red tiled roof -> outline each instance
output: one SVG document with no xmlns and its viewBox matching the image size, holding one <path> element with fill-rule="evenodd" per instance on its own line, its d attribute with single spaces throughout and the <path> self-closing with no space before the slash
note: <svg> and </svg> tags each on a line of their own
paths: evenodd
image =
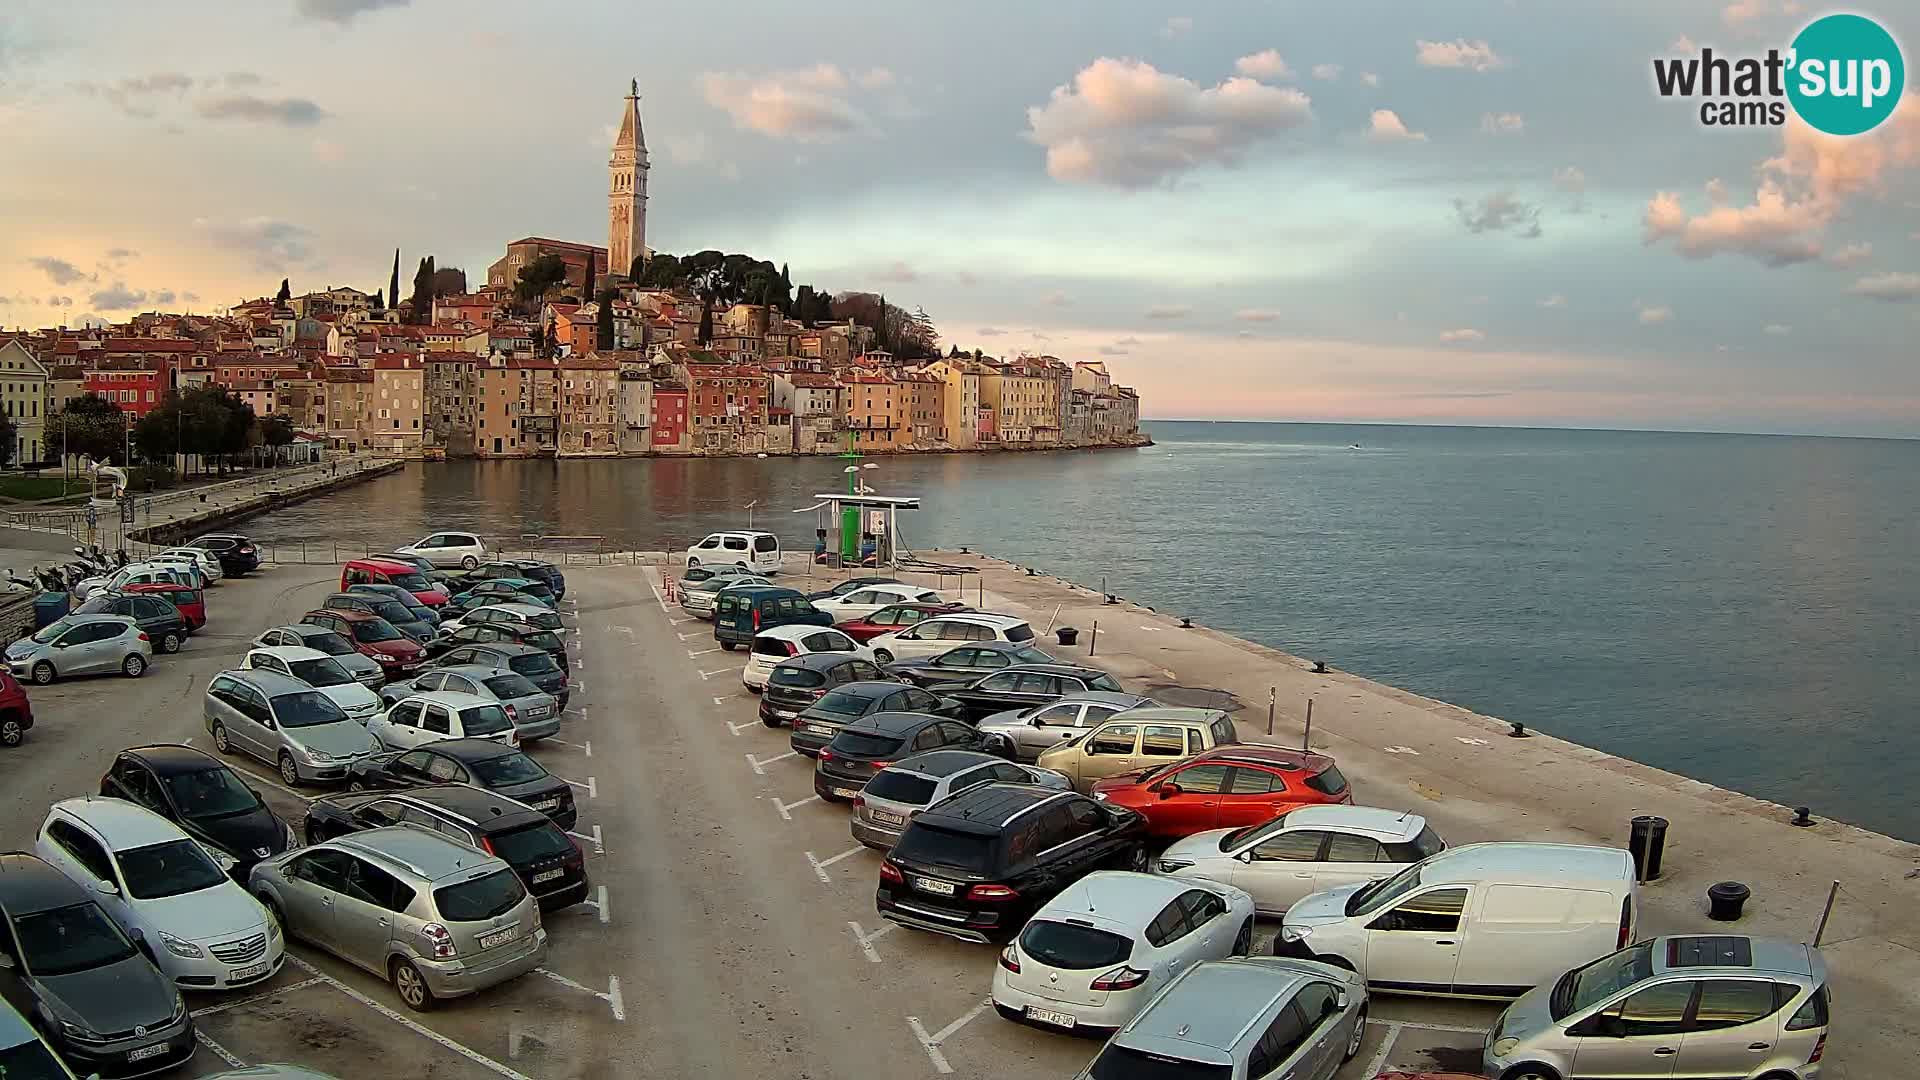
<svg viewBox="0 0 1920 1080">
<path fill-rule="evenodd" d="M 841 388 L 841 384 L 832 376 L 808 372 L 797 372 L 787 377 L 796 388 L 825 389 L 836 389 Z"/>
<path fill-rule="evenodd" d="M 372 369 L 377 370 L 400 370 L 419 369 L 421 361 L 417 357 L 410 355 L 381 355 L 373 358 Z"/>
<path fill-rule="evenodd" d="M 128 337 L 115 337 L 106 339 L 103 350 L 109 353 L 191 353 L 199 347 L 196 342 L 165 339 L 155 339 Z"/>
</svg>

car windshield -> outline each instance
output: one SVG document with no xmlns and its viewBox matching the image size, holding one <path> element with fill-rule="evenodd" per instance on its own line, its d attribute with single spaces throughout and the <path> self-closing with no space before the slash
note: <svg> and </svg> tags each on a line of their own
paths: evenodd
<svg viewBox="0 0 1920 1080">
<path fill-rule="evenodd" d="M 808 711 L 842 715 L 860 716 L 865 713 L 870 703 L 870 699 L 862 695 L 840 691 L 836 691 L 826 695 Z"/>
<path fill-rule="evenodd" d="M 332 632 L 303 635 L 303 640 L 306 647 L 333 656 L 353 655 L 355 651 L 349 641 L 342 635 Z"/>
<path fill-rule="evenodd" d="M 89 970 L 126 960 L 136 955 L 135 947 L 95 903 L 85 901 L 68 906 L 22 915 L 14 920 L 14 928 L 27 969 L 36 976 L 56 976 Z"/>
<path fill-rule="evenodd" d="M 820 672 L 800 667 L 779 666 L 775 668 L 769 678 L 770 683 L 775 686 L 808 689 L 820 687 L 826 682 L 825 676 Z"/>
<path fill-rule="evenodd" d="M 1052 967 L 1071 970 L 1103 969 L 1120 964 L 1129 958 L 1133 945 L 1131 938 L 1089 926 L 1073 923 L 1036 919 L 1029 922 L 1020 935 L 1019 946 L 1025 953 L 1041 963 Z"/>
<path fill-rule="evenodd" d="M 538 631 L 522 634 L 519 639 L 521 643 L 529 645 L 549 653 L 555 653 L 563 651 L 563 646 L 559 637 L 551 631 Z"/>
<path fill-rule="evenodd" d="M 914 805 L 928 805 L 938 787 L 935 781 L 925 777 L 892 770 L 882 770 L 867 783 L 864 793 L 867 797 Z"/>
<path fill-rule="evenodd" d="M 1109 692 L 1122 692 L 1124 688 L 1110 675 L 1102 673 L 1088 680 L 1087 685 L 1090 689 Z"/>
<path fill-rule="evenodd" d="M 347 715 L 329 698 L 319 692 L 309 690 L 275 696 L 272 700 L 272 707 L 275 718 L 283 729 L 296 729 L 318 726 L 345 720 Z"/>
<path fill-rule="evenodd" d="M 460 714 L 462 731 L 467 736 L 477 737 L 500 733 L 511 729 L 513 725 L 499 705 L 488 704 L 463 710 Z"/>
<path fill-rule="evenodd" d="M 326 687 L 349 684 L 355 681 L 346 672 L 337 661 L 329 657 L 304 660 L 289 661 L 292 676 L 315 687 Z"/>
<path fill-rule="evenodd" d="M 549 675 L 559 670 L 550 656 L 543 651 L 511 657 L 508 665 L 512 671 L 524 676 L 542 676 Z"/>
<path fill-rule="evenodd" d="M 1016 664 L 1039 664 L 1054 663 L 1054 658 L 1038 649 L 1030 647 L 1023 647 L 1013 650 L 1011 655 Z"/>
<path fill-rule="evenodd" d="M 36 1038 L 14 1046 L 0 1049 L 0 1076 L 10 1080 L 70 1080 L 73 1074 L 65 1070 L 44 1043 Z"/>
<path fill-rule="evenodd" d="M 35 643 L 42 644 L 50 643 L 62 633 L 76 625 L 76 621 L 67 619 L 59 619 L 31 635 L 30 640 Z"/>
<path fill-rule="evenodd" d="M 525 898 L 526 892 L 519 879 L 511 870 L 503 869 L 479 878 L 436 889 L 433 894 L 436 908 L 443 919 L 450 922 L 474 922 L 488 920 L 510 911 Z"/>
<path fill-rule="evenodd" d="M 524 783 L 544 778 L 549 775 L 543 767 L 523 753 L 516 753 L 469 763 L 469 768 L 482 783 L 491 786 L 502 786 Z"/>
<path fill-rule="evenodd" d="M 834 737 L 828 747 L 835 753 L 861 757 L 883 757 L 897 752 L 903 744 L 904 739 L 857 732 L 842 731 Z"/>
<path fill-rule="evenodd" d="M 1189 1061 L 1159 1055 L 1117 1044 L 1109 1044 L 1092 1064 L 1089 1074 L 1090 1080 L 1224 1080 L 1232 1076 L 1232 1066 Z"/>
<path fill-rule="evenodd" d="M 173 802 L 183 817 L 196 820 L 225 817 L 255 810 L 261 806 L 260 799 L 231 771 L 223 766 L 199 771 L 175 774 L 165 778 L 165 784 Z"/>
<path fill-rule="evenodd" d="M 534 824 L 491 835 L 488 839 L 494 854 L 513 865 L 521 865 L 568 854 L 572 851 L 572 844 L 560 829 L 549 819 Z"/>
<path fill-rule="evenodd" d="M 1369 914 L 1388 905 L 1418 886 L 1423 863 L 1416 863 L 1389 878 L 1378 880 L 1363 887 L 1350 896 L 1345 909 L 1347 915 Z"/>
<path fill-rule="evenodd" d="M 196 841 L 181 839 L 117 852 L 117 858 L 131 897 L 140 900 L 158 899 L 206 890 L 230 881 Z"/>
<path fill-rule="evenodd" d="M 996 844 L 996 836 L 949 831 L 917 823 L 910 826 L 890 854 L 899 860 L 938 866 L 979 874 L 989 873 L 993 867 Z"/>
<path fill-rule="evenodd" d="M 370 604 L 377 615 L 391 622 L 410 622 L 415 620 L 412 610 L 397 600 L 369 598 Z"/>
<path fill-rule="evenodd" d="M 1249 842 L 1261 841 L 1285 827 L 1287 814 L 1283 814 L 1268 821 L 1236 829 L 1223 835 L 1219 842 L 1219 849 L 1224 852 L 1233 850 Z"/>
<path fill-rule="evenodd" d="M 431 590 L 432 586 L 424 576 L 417 572 L 405 572 L 397 573 L 389 572 L 386 576 L 389 582 L 411 592 L 426 591 Z"/>
<path fill-rule="evenodd" d="M 560 616 L 553 612 L 539 612 L 541 613 L 524 616 L 524 621 L 529 625 L 540 630 L 551 631 L 560 629 L 563 625 Z"/>
<path fill-rule="evenodd" d="M 1029 624 L 1021 623 L 1006 630 L 1006 641 L 1019 642 L 1030 640 L 1035 636 Z"/>
<path fill-rule="evenodd" d="M 1638 983 L 1652 976 L 1652 942 L 1645 942 L 1620 951 L 1562 976 L 1552 992 L 1548 1005 L 1553 1019 L 1557 1021 L 1599 1003 L 1614 994 Z"/>
<path fill-rule="evenodd" d="M 525 678 L 517 674 L 503 674 L 486 678 L 481 682 L 489 691 L 502 700 L 508 700 L 536 695 L 540 692 L 537 687 Z"/>
<path fill-rule="evenodd" d="M 366 644 L 372 644 L 399 639 L 404 637 L 393 625 L 383 618 L 377 616 L 367 619 L 353 620 L 350 625 L 356 641 Z"/>
</svg>

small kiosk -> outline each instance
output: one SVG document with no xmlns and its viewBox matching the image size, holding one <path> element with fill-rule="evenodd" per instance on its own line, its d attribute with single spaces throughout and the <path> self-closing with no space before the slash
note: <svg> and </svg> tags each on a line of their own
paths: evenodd
<svg viewBox="0 0 1920 1080">
<path fill-rule="evenodd" d="M 820 523 L 816 526 L 815 564 L 830 567 L 873 567 L 898 568 L 900 551 L 897 524 L 899 510 L 920 510 L 920 497 L 884 496 L 863 491 L 857 494 L 841 493 L 820 493 L 813 496 L 817 501 L 815 505 L 794 512 L 817 512 Z"/>
</svg>

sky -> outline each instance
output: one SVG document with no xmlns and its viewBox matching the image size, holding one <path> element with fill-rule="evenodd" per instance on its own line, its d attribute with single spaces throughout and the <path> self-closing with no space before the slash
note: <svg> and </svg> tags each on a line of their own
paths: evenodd
<svg viewBox="0 0 1920 1080">
<path fill-rule="evenodd" d="M 1785 0 L 1290 2 L 790 3 L 744 0 L 725 9 L 588 0 L 559 6 L 433 0 L 77 1 L 0 10 L 0 119 L 9 165 L 0 176 L 0 325 L 40 327 L 161 309 L 211 311 L 278 287 L 383 286 L 397 245 L 406 279 L 425 253 L 479 281 L 509 241 L 529 234 L 606 244 L 606 158 L 629 79 L 639 79 L 651 163 L 648 243 L 658 251 L 735 250 L 789 265 L 795 283 L 874 291 L 931 314 L 948 345 L 1099 361 L 1141 393 L 1146 417 L 1613 427 L 1920 436 L 1920 91 L 1871 134 L 1838 140 L 1798 125 L 1708 129 L 1693 105 L 1654 92 L 1652 57 L 1784 47 L 1817 10 Z M 1904 42 L 1920 42 L 1917 9 L 1880 0 L 1862 9 Z"/>
</svg>

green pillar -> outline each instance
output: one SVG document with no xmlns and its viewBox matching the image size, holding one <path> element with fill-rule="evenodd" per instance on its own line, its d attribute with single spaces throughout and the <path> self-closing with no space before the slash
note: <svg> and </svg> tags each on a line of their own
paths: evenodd
<svg viewBox="0 0 1920 1080">
<path fill-rule="evenodd" d="M 850 565 L 857 559 L 859 548 L 860 524 L 860 511 L 858 507 L 842 506 L 839 532 L 840 550 L 843 565 Z M 848 434 L 848 449 L 841 457 L 851 465 L 851 471 L 846 472 L 848 494 L 856 497 L 858 493 L 859 464 L 862 456 L 854 449 L 854 431 L 849 423 Z"/>
</svg>

